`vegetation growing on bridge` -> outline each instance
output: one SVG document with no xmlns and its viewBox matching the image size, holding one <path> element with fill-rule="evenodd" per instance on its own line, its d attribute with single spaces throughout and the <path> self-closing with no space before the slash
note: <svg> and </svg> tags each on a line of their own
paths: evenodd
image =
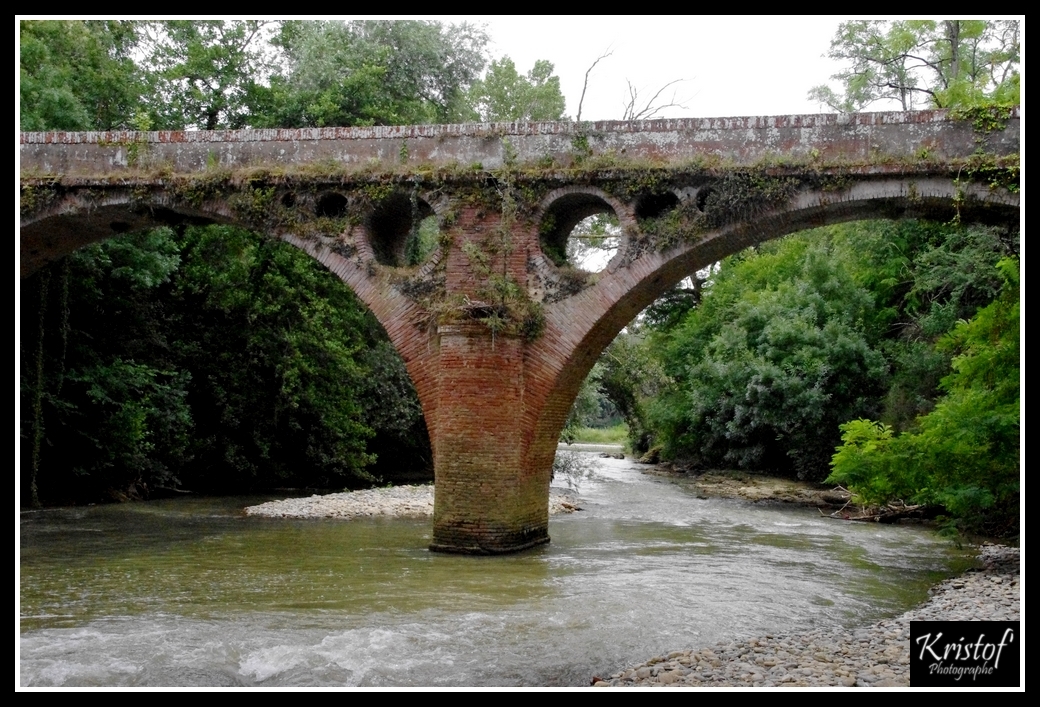
<svg viewBox="0 0 1040 707">
<path fill-rule="evenodd" d="M 451 199 L 438 218 L 442 225 L 439 245 L 448 248 L 454 241 L 450 232 L 460 209 L 471 207 L 498 214 L 515 227 L 536 229 L 544 234 L 554 229 L 552 213 L 535 223 L 538 206 L 552 189 L 571 184 L 596 183 L 623 203 L 635 204 L 639 228 L 627 234 L 624 261 L 630 262 L 646 250 L 661 250 L 698 241 L 704 234 L 781 208 L 802 190 L 839 194 L 855 184 L 858 173 L 870 174 L 876 168 L 911 174 L 947 174 L 964 186 L 952 217 L 969 204 L 966 187 L 973 184 L 1016 192 L 1019 179 L 1019 156 L 995 156 L 982 153 L 937 164 L 927 155 L 912 158 L 874 154 L 868 163 L 825 163 L 816 158 L 764 157 L 755 165 L 736 165 L 713 156 L 678 162 L 629 160 L 607 155 L 592 163 L 550 166 L 512 163 L 494 171 L 460 165 L 424 165 L 313 163 L 300 166 L 256 165 L 234 169 L 215 166 L 193 174 L 175 174 L 163 166 L 140 169 L 131 199 L 139 208 L 170 207 L 162 200 L 174 196 L 188 213 L 211 213 L 219 220 L 226 205 L 237 222 L 261 232 L 283 231 L 304 238 L 333 239 L 334 247 L 355 252 L 355 244 L 335 239 L 363 223 L 398 194 L 451 194 Z M 67 189 L 60 177 L 25 174 L 22 179 L 22 211 L 25 216 L 48 206 Z M 543 252 L 560 267 L 558 291 L 570 294 L 595 281 L 586 274 L 568 267 L 564 254 L 543 240 Z M 122 191 L 127 175 L 87 180 L 77 177 L 74 184 L 91 183 L 90 193 L 100 200 L 107 191 Z M 393 274 L 406 291 L 430 295 L 430 287 Z M 520 322 L 532 314 L 529 306 L 517 301 L 518 325 L 529 332 L 531 327 Z M 461 311 L 459 303 L 451 306 L 430 300 L 431 310 Z M 500 283 L 488 286 L 500 293 L 519 288 Z M 484 257 L 505 251 L 489 241 Z M 392 259 L 382 264 L 397 267 L 419 264 Z M 694 196 L 680 200 L 675 194 L 692 189 Z M 340 199 L 340 208 L 325 206 L 329 198 Z M 411 229 L 416 230 L 422 219 L 413 213 Z"/>
</svg>

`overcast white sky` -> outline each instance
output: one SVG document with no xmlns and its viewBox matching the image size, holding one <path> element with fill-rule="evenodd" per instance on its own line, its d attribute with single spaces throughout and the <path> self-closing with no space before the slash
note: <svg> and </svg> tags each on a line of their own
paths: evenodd
<svg viewBox="0 0 1040 707">
<path fill-rule="evenodd" d="M 821 108 L 805 98 L 811 86 L 826 82 L 839 65 L 823 57 L 842 17 L 706 17 L 702 16 L 602 17 L 565 16 L 541 17 L 521 16 L 513 17 L 439 17 L 448 22 L 485 22 L 493 42 L 492 55 L 509 55 L 522 73 L 528 71 L 539 58 L 553 62 L 567 100 L 567 115 L 575 118 L 586 70 L 598 56 L 612 49 L 613 54 L 599 63 L 591 75 L 583 107 L 582 120 L 620 119 L 623 115 L 630 81 L 646 99 L 670 80 L 683 79 L 674 87 L 676 100 L 687 107 L 667 110 L 661 117 L 700 117 L 818 113 Z M 672 89 L 661 96 L 671 103 Z"/>
<path fill-rule="evenodd" d="M 628 100 L 628 81 L 639 91 L 640 109 L 656 90 L 673 80 L 680 81 L 661 95 L 660 103 L 679 102 L 683 107 L 666 109 L 659 117 L 702 117 L 820 113 L 821 107 L 805 98 L 810 88 L 825 82 L 841 68 L 838 63 L 824 57 L 839 24 L 849 16 L 526 16 L 438 16 L 411 17 L 451 23 L 467 22 L 485 24 L 492 40 L 490 51 L 495 58 L 509 55 L 524 74 L 541 58 L 553 63 L 567 101 L 566 114 L 575 119 L 587 68 L 600 56 L 611 51 L 592 71 L 582 110 L 582 120 L 621 119 Z M 388 16 L 337 16 L 341 19 L 400 19 Z M 878 104 L 872 110 L 898 109 Z M 312 15 L 293 19 L 319 19 Z"/>
</svg>

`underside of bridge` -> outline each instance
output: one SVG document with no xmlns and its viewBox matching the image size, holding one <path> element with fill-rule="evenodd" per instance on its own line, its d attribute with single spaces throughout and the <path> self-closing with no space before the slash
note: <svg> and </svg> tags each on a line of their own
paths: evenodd
<svg viewBox="0 0 1040 707">
<path fill-rule="evenodd" d="M 435 154 L 446 138 L 429 129 L 415 151 L 401 149 L 398 138 L 374 135 L 365 149 L 386 148 L 394 158 L 351 164 L 312 156 L 291 167 L 254 154 L 236 164 L 243 139 L 205 141 L 201 167 L 188 168 L 181 152 L 150 165 L 119 165 L 117 139 L 23 138 L 21 251 L 23 275 L 87 243 L 160 223 L 232 222 L 260 230 L 305 250 L 342 279 L 373 310 L 404 359 L 420 397 L 434 453 L 436 482 L 433 550 L 487 554 L 514 552 L 548 541 L 548 490 L 557 440 L 578 389 L 603 349 L 638 313 L 686 275 L 756 243 L 820 225 L 867 218 L 920 218 L 1019 224 L 1017 111 L 1002 134 L 979 136 L 969 123 L 940 115 L 923 121 L 911 114 L 872 114 L 870 130 L 843 128 L 837 116 L 797 116 L 722 129 L 702 125 L 698 140 L 661 121 L 568 134 L 555 124 L 512 127 L 501 134 L 474 128 L 449 163 Z M 585 272 L 564 262 L 566 238 L 575 224 L 595 213 L 611 213 L 620 225 L 620 248 L 600 273 Z M 416 246 L 419 230 L 433 221 L 437 240 L 425 249 Z M 774 143 L 778 126 L 791 128 L 785 140 L 748 153 L 752 138 Z M 458 155 L 480 149 L 483 160 L 460 167 Z M 87 156 L 78 164 L 71 154 L 84 142 Z M 419 163 L 400 165 L 401 156 L 414 154 Z M 565 139 L 535 144 L 535 136 Z"/>
</svg>

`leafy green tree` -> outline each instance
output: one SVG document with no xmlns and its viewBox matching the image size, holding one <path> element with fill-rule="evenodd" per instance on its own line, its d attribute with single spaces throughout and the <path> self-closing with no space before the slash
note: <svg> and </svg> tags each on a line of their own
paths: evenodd
<svg viewBox="0 0 1040 707">
<path fill-rule="evenodd" d="M 560 88 L 559 77 L 553 75 L 553 63 L 540 59 L 526 75 L 520 75 L 509 56 L 491 62 L 484 78 L 475 82 L 470 90 L 470 100 L 481 121 L 527 121 L 562 120 L 565 107 L 565 100 Z"/>
<path fill-rule="evenodd" d="M 406 482 L 431 480 L 433 464 L 428 432 L 418 396 L 401 357 L 390 342 L 385 332 L 368 310 L 363 310 L 365 324 L 362 328 L 366 345 L 357 358 L 363 375 L 357 392 L 364 424 L 373 430 L 374 436 L 367 442 L 366 451 L 374 456 L 375 461 L 369 469 L 372 474 L 383 481 Z"/>
<path fill-rule="evenodd" d="M 104 498 L 108 496 L 146 495 L 151 488 L 177 485 L 177 472 L 190 458 L 191 415 L 186 398 L 190 374 L 178 367 L 170 354 L 164 306 L 156 294 L 168 284 L 180 261 L 170 230 L 158 230 L 84 248 L 57 265 L 40 272 L 24 283 L 22 306 L 23 411 L 33 410 L 32 417 L 23 417 L 23 476 L 38 493 L 30 502 Z M 25 365 L 27 359 L 36 362 L 35 371 Z M 28 407 L 25 403 L 38 398 L 39 406 Z M 25 328 L 26 320 L 39 325 Z M 49 281 L 51 288 L 39 287 Z"/>
<path fill-rule="evenodd" d="M 565 424 L 560 436 L 560 441 L 569 444 L 575 440 L 577 432 L 582 428 L 589 426 L 600 407 L 599 403 L 598 388 L 601 373 L 598 362 L 595 367 L 584 380 L 572 406 Z"/>
<path fill-rule="evenodd" d="M 373 460 L 364 445 L 373 432 L 364 422 L 357 394 L 365 375 L 356 358 L 364 346 L 364 313 L 351 292 L 326 270 L 289 247 L 234 228 L 213 226 L 186 230 L 180 271 L 170 295 L 177 313 L 172 322 L 180 364 L 193 374 L 189 397 L 198 432 L 195 470 L 185 474 L 185 484 L 227 492 L 279 482 L 348 484 L 373 480 L 366 468 Z"/>
<path fill-rule="evenodd" d="M 643 453 L 649 450 L 653 442 L 653 435 L 648 424 L 646 406 L 664 383 L 659 363 L 653 354 L 638 324 L 634 323 L 618 335 L 603 353 L 584 381 L 573 405 L 561 436 L 561 441 L 569 443 L 574 440 L 575 433 L 583 427 L 602 427 L 624 422 L 628 430 L 629 446 L 634 453 Z"/>
<path fill-rule="evenodd" d="M 838 425 L 856 411 L 876 410 L 887 372 L 884 358 L 870 346 L 861 326 L 875 315 L 872 295 L 854 278 L 858 263 L 852 254 L 823 236 L 790 237 L 725 262 L 705 292 L 701 305 L 689 313 L 683 325 L 665 336 L 665 371 L 675 383 L 654 404 L 654 419 L 669 457 L 687 459 L 699 464 L 797 473 L 799 477 L 819 479 L 826 474 L 826 463 L 838 438 Z"/>
<path fill-rule="evenodd" d="M 941 381 L 945 393 L 932 412 L 919 418 L 917 429 L 898 435 L 887 425 L 862 418 L 842 425 L 842 445 L 834 456 L 829 483 L 847 484 L 866 502 L 883 503 L 896 499 L 944 507 L 961 528 L 1017 535 L 1020 467 L 1020 427 L 1019 276 L 1017 259 L 1004 259 L 998 267 L 1006 282 L 1000 296 L 968 322 L 961 321 L 939 344 L 939 349 L 954 352 L 953 372 Z"/>
<path fill-rule="evenodd" d="M 137 23 L 126 21 L 23 21 L 20 26 L 20 129 L 24 131 L 59 130 L 104 130 L 129 128 L 138 110 L 143 76 L 131 58 L 138 39 Z"/>
<path fill-rule="evenodd" d="M 129 358 L 105 353 L 111 322 L 103 322 L 98 336 L 85 340 L 76 334 L 91 325 L 70 315 L 71 302 L 80 297 L 94 303 L 99 290 L 91 260 L 109 253 L 94 246 L 22 282 L 21 321 L 22 464 L 26 502 L 37 506 L 42 498 L 77 498 L 76 484 L 90 473 L 128 490 L 136 475 L 146 471 L 162 476 L 185 455 L 181 439 L 187 424 L 178 395 L 184 380 L 163 365 L 143 366 Z M 118 21 L 21 21 L 20 26 L 20 128 L 24 130 L 104 130 L 130 127 L 141 110 L 143 75 L 131 58 L 139 37 L 137 23 Z M 168 255 L 158 235 L 145 245 L 130 239 L 110 254 L 120 267 L 111 304 L 147 319 L 140 306 L 143 292 L 168 276 Z M 155 454 L 159 436 L 169 433 L 169 446 Z M 140 340 L 124 331 L 128 344 L 135 346 Z M 169 425 L 162 429 L 159 417 L 170 413 Z M 105 423 L 121 416 L 128 422 L 123 425 Z M 160 398 L 168 408 L 159 411 Z"/>
<path fill-rule="evenodd" d="M 149 92 L 151 127 L 157 129 L 204 129 L 208 130 L 245 127 L 251 123 L 247 99 L 268 74 L 271 57 L 265 49 L 265 32 L 273 23 L 254 20 L 172 20 L 143 23 L 143 51 L 150 85 Z"/>
<path fill-rule="evenodd" d="M 847 65 L 831 78 L 842 84 L 839 92 L 826 85 L 814 87 L 808 97 L 836 110 L 847 112 L 863 110 L 879 101 L 897 101 L 903 109 L 966 107 L 986 102 L 1019 104 L 1020 25 L 1019 21 L 948 20 L 944 21 L 851 21 L 841 23 L 827 55 Z"/>
<path fill-rule="evenodd" d="M 881 420 L 900 431 L 914 425 L 917 417 L 930 411 L 939 392 L 939 380 L 949 372 L 950 356 L 933 345 L 960 320 L 967 320 L 996 297 L 1003 283 L 995 266 L 1000 259 L 1017 253 L 1017 235 L 1000 229 L 905 220 L 858 222 L 830 228 L 830 232 L 847 243 L 858 253 L 861 264 L 855 268 L 857 281 L 874 294 L 875 314 L 863 330 L 871 343 L 887 358 L 891 374 L 888 390 L 885 395 Z"/>
<path fill-rule="evenodd" d="M 469 24 L 449 25 L 426 21 L 319 21 L 284 22 L 276 41 L 285 54 L 284 67 L 272 76 L 269 88 L 255 87 L 250 98 L 256 127 L 292 127 L 418 124 L 436 122 L 457 122 L 469 114 L 468 91 L 484 67 L 487 36 L 481 28 Z"/>
<path fill-rule="evenodd" d="M 597 365 L 600 370 L 596 382 L 600 394 L 606 398 L 623 419 L 628 429 L 629 445 L 634 453 L 646 453 L 656 442 L 654 432 L 650 424 L 648 407 L 651 401 L 663 391 L 668 383 L 660 362 L 655 355 L 644 328 L 634 323 L 620 334 L 606 349 Z"/>
<path fill-rule="evenodd" d="M 949 373 L 952 349 L 934 346 L 937 340 L 995 298 L 1003 283 L 994 265 L 1002 258 L 1017 253 L 1017 236 L 997 229 L 911 221 L 849 223 L 792 236 L 728 259 L 702 283 L 699 303 L 676 318 L 669 309 L 652 321 L 652 345 L 674 383 L 650 405 L 652 430 L 665 445 L 666 455 L 702 464 L 793 471 L 807 478 L 820 478 L 839 439 L 839 425 L 866 412 L 898 432 L 910 429 L 937 404 L 940 380 Z"/>
</svg>

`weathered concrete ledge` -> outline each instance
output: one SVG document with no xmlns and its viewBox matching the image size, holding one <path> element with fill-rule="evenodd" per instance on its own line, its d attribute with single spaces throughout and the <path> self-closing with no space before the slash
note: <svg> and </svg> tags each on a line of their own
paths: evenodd
<svg viewBox="0 0 1040 707">
<path fill-rule="evenodd" d="M 609 155 L 628 160 L 658 160 L 672 163 L 689 159 L 713 157 L 741 164 L 755 164 L 770 156 L 826 162 L 875 160 L 880 157 L 947 160 L 971 155 L 980 149 L 991 154 L 1019 153 L 1020 108 L 1015 107 L 1002 125 L 980 132 L 972 122 L 939 110 L 904 112 L 674 119 L 645 121 L 555 122 L 210 131 L 134 131 L 21 133 L 21 172 L 65 176 L 106 174 L 154 169 L 185 173 L 216 167 L 229 168 L 268 164 L 335 163 L 339 165 L 395 165 L 401 167 L 460 165 L 497 169 L 509 164 L 569 165 L 591 157 Z"/>
</svg>

